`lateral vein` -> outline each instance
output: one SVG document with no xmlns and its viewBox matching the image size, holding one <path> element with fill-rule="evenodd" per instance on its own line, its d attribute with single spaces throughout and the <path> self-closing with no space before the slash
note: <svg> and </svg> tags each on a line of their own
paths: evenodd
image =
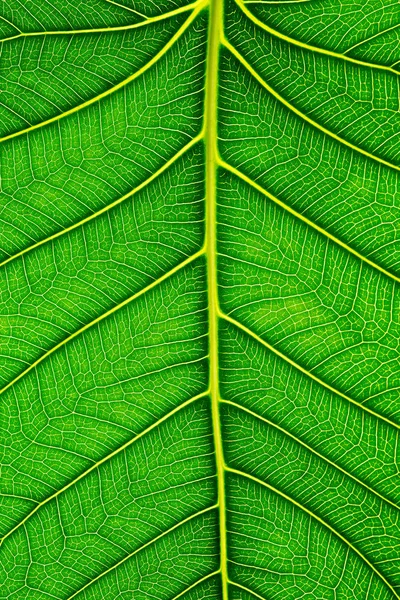
<svg viewBox="0 0 400 600">
<path fill-rule="evenodd" d="M 339 136 L 305 114 L 284 98 L 261 77 L 257 72 L 225 37 L 222 42 L 226 48 L 245 68 L 253 78 L 284 106 L 303 120 L 338 142 L 350 148 L 354 151 L 365 156 L 370 159 L 380 163 L 395 170 L 400 171 L 400 167 L 367 151 Z"/>
<path fill-rule="evenodd" d="M 290 438 L 327 463 L 336 469 L 340 471 L 346 476 L 354 480 L 358 484 L 383 501 L 397 509 L 400 510 L 400 506 L 385 497 L 352 474 L 330 459 L 326 456 L 322 454 L 306 443 L 300 438 L 296 436 L 284 428 L 255 412 L 236 402 L 229 400 L 221 399 L 222 404 L 230 405 L 244 412 L 278 430 L 286 436 Z"/>
<path fill-rule="evenodd" d="M 331 240 L 373 268 L 377 270 L 398 283 L 400 283 L 400 278 L 363 255 L 325 229 L 321 227 L 306 217 L 278 198 L 261 186 L 239 170 L 220 158 L 219 160 L 220 166 L 229 171 L 261 193 L 276 204 L 323 235 Z"/>
<path fill-rule="evenodd" d="M 350 47 L 345 51 L 345 53 L 353 51 L 356 48 L 371 41 L 371 40 L 384 35 L 389 32 L 394 30 L 400 27 L 400 23 L 396 23 L 396 24 L 390 27 L 389 27 L 385 30 L 380 31 L 377 33 L 369 37 L 364 39 Z M 399 72 L 395 70 L 395 74 L 400 74 Z"/>
<path fill-rule="evenodd" d="M 201 256 L 205 254 L 205 248 L 201 249 L 186 259 L 152 282 L 144 288 L 102 314 L 92 321 L 74 332 L 68 336 L 45 353 L 7 384 L 0 390 L 0 395 L 3 393 L 52 354 L 85 331 L 95 325 L 107 318 L 107 317 L 121 309 L 147 292 L 151 290 Z"/>
<path fill-rule="evenodd" d="M 166 162 L 154 173 L 147 179 L 138 185 L 133 189 L 121 197 L 102 208 L 70 226 L 47 237 L 37 242 L 0 262 L 0 268 L 4 266 L 8 263 L 41 246 L 55 239 L 80 227 L 101 215 L 109 211 L 129 198 L 135 195 L 146 187 L 168 169 L 182 156 L 203 139 L 205 133 L 201 132 L 182 148 L 171 158 Z"/>
<path fill-rule="evenodd" d="M 40 502 L 16 525 L 3 536 L 0 540 L 0 548 L 4 541 L 23 525 L 37 512 L 45 505 L 63 493 L 105 463 L 128 448 L 138 440 L 150 432 L 158 427 L 164 422 L 170 419 L 171 417 L 199 399 L 207 395 L 207 391 L 190 398 L 178 406 L 151 425 L 119 447 L 98 461 L 90 467 L 47 498 Z"/>
<path fill-rule="evenodd" d="M 230 584 L 246 592 L 259 599 L 260 600 L 266 600 L 265 598 L 248 588 L 244 586 L 243 585 L 231 580 L 229 580 L 229 584 Z M 310 0 L 295 0 L 298 1 L 312 1 Z"/>
<path fill-rule="evenodd" d="M 202 0 L 197 0 L 197 1 L 169 12 L 153 17 L 147 17 L 142 21 L 128 25 L 111 27 L 97 28 L 89 28 L 77 30 L 42 31 L 28 32 L 23 32 L 7 38 L 0 39 L 0 43 L 23 37 L 40 37 L 47 36 L 72 35 L 98 33 L 109 33 L 132 30 L 157 22 L 165 20 L 172 17 L 194 9 L 204 1 Z"/>
<path fill-rule="evenodd" d="M 202 583 L 211 578 L 214 576 L 218 575 L 220 572 L 220 570 L 216 570 L 198 580 L 194 583 L 181 592 L 171 600 L 177 600 L 190 591 L 198 586 Z"/>
<path fill-rule="evenodd" d="M 316 53 L 325 55 L 358 65 L 387 71 L 399 77 L 400 73 L 392 68 L 378 63 L 371 63 L 367 61 L 363 61 L 349 56 L 305 43 L 286 35 L 264 23 L 249 11 L 242 0 L 235 0 L 235 2 L 242 12 L 256 25 L 272 35 L 289 43 L 313 52 Z"/>
<path fill-rule="evenodd" d="M 120 8 L 125 9 L 125 10 L 133 13 L 143 18 L 144 19 L 148 19 L 150 18 L 146 15 L 128 6 L 126 6 L 120 3 L 115 0 L 104 0 L 109 3 L 117 6 Z"/>
<path fill-rule="evenodd" d="M 0 138 L 0 143 L 9 140 L 60 120 L 85 108 L 95 103 L 117 91 L 139 77 L 148 70 L 162 58 L 179 39 L 184 33 L 197 16 L 202 9 L 206 4 L 205 0 L 201 1 L 192 12 L 188 18 L 162 49 L 147 63 L 137 71 L 121 82 L 79 105 L 53 117 L 24 129 L 12 133 Z"/>
<path fill-rule="evenodd" d="M 390 590 L 396 598 L 400 600 L 400 596 L 396 592 L 394 588 L 381 572 L 373 565 L 365 555 L 344 536 L 323 519 L 303 505 L 285 493 L 266 482 L 246 472 L 226 466 L 226 471 L 250 480 L 259 485 L 268 489 L 274 493 L 282 497 L 289 502 L 294 505 L 329 530 L 343 542 L 361 558 L 367 565 L 384 583 Z"/>
<path fill-rule="evenodd" d="M 117 568 L 122 564 L 149 546 L 161 539 L 175 530 L 198 517 L 208 513 L 217 508 L 217 505 L 213 505 L 194 514 L 181 521 L 143 545 L 139 548 L 132 552 L 103 572 L 91 580 L 65 600 L 71 600 L 77 596 L 91 585 L 113 570 Z"/>
<path fill-rule="evenodd" d="M 339 396 L 363 410 L 367 412 L 376 418 L 382 420 L 397 429 L 400 429 L 400 425 L 390 420 L 384 416 L 372 410 L 366 406 L 343 393 L 322 380 L 309 371 L 304 368 L 267 342 L 247 327 L 237 320 L 226 314 L 221 311 L 220 317 L 244 332 L 279 357 L 302 373 L 333 393 Z"/>
</svg>

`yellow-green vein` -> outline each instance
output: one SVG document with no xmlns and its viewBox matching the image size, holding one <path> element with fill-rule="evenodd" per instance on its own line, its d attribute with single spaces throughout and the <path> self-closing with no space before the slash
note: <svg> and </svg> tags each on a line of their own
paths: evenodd
<svg viewBox="0 0 400 600">
<path fill-rule="evenodd" d="M 400 597 L 390 583 L 385 577 L 369 560 L 365 555 L 344 536 L 323 519 L 303 505 L 285 493 L 266 482 L 246 472 L 226 466 L 226 471 L 243 478 L 246 478 L 280 496 L 298 508 L 303 512 L 308 515 L 330 531 L 359 556 L 363 561 L 383 582 L 396 598 L 400 600 Z"/>
<path fill-rule="evenodd" d="M 400 425 L 390 420 L 384 416 L 372 410 L 366 406 L 348 396 L 317 377 L 312 373 L 301 366 L 266 341 L 236 319 L 220 311 L 220 317 L 233 325 L 237 328 L 241 330 L 261 344 L 269 350 L 302 373 L 333 393 L 339 396 L 375 417 L 400 430 Z"/>
<path fill-rule="evenodd" d="M 165 20 L 172 17 L 195 9 L 203 0 L 197 0 L 197 2 L 192 3 L 169 12 L 154 17 L 148 18 L 140 22 L 128 25 L 102 28 L 91 28 L 75 30 L 44 31 L 26 32 L 20 32 L 20 33 L 10 37 L 1 39 L 0 43 L 23 37 L 39 37 L 46 36 L 69 35 L 101 33 L 109 33 L 132 30 L 157 22 Z"/>
<path fill-rule="evenodd" d="M 201 1 L 179 29 L 156 55 L 147 63 L 137 71 L 116 85 L 93 97 L 83 103 L 53 117 L 24 129 L 12 133 L 0 138 L 0 142 L 4 142 L 19 136 L 30 132 L 60 120 L 85 108 L 95 103 L 117 91 L 136 79 L 148 70 L 161 59 L 180 38 L 197 16 L 206 4 L 205 0 Z"/>
<path fill-rule="evenodd" d="M 125 10 L 133 13 L 141 17 L 146 20 L 150 18 L 144 14 L 132 8 L 121 3 L 119 3 L 114 0 L 104 0 L 107 2 Z"/>
<path fill-rule="evenodd" d="M 371 40 L 384 35 L 389 32 L 399 28 L 400 27 L 400 23 L 396 23 L 396 24 L 382 31 L 377 32 L 376 34 L 372 35 L 369 37 L 364 39 L 350 47 L 345 51 L 345 54 L 352 51 L 356 48 L 371 41 Z M 394 71 L 398 74 L 400 74 L 398 71 Z"/>
<path fill-rule="evenodd" d="M 233 406 L 235 408 L 248 414 L 256 419 L 265 423 L 269 426 L 275 428 L 288 437 L 322 460 L 329 464 L 334 468 L 338 470 L 377 497 L 381 500 L 400 511 L 400 507 L 364 482 L 321 453 L 316 450 L 301 439 L 276 423 L 273 422 L 259 414 L 235 402 L 229 400 L 221 399 L 222 403 Z"/>
<path fill-rule="evenodd" d="M 188 592 L 192 590 L 214 576 L 218 575 L 220 572 L 220 570 L 216 570 L 218 571 L 214 571 L 198 580 L 194 583 L 181 592 L 176 596 L 171 600 L 177 600 L 183 596 Z"/>
<path fill-rule="evenodd" d="M 248 588 L 244 586 L 243 585 L 231 580 L 229 580 L 229 584 L 234 586 L 250 594 L 256 598 L 260 600 L 266 600 L 265 598 Z M 296 0 L 299 1 L 311 1 L 309 0 Z"/>
<path fill-rule="evenodd" d="M 171 158 L 167 161 L 154 173 L 147 179 L 130 191 L 121 197 L 81 220 L 64 229 L 53 234 L 37 242 L 0 262 L 0 268 L 15 259 L 20 257 L 33 250 L 67 233 L 68 233 L 107 212 L 139 192 L 147 186 L 170 167 L 182 156 L 187 152 L 204 137 L 204 133 L 202 132 L 195 137 L 187 144 L 183 147 Z"/>
<path fill-rule="evenodd" d="M 180 527 L 196 518 L 208 513 L 217 508 L 214 504 L 213 506 L 203 509 L 179 522 L 164 532 L 163 532 L 134 551 L 129 554 L 100 574 L 88 582 L 81 588 L 67 598 L 66 600 L 71 600 L 77 596 L 91 585 L 115 569 L 138 553 L 145 549 L 147 547 L 156 542 Z"/>
<path fill-rule="evenodd" d="M 222 586 L 222 600 L 228 600 L 227 565 L 227 546 L 225 492 L 225 478 L 223 452 L 221 432 L 219 396 L 218 329 L 218 293 L 217 284 L 216 213 L 217 200 L 216 195 L 216 186 L 218 162 L 217 137 L 218 83 L 219 59 L 219 51 L 222 33 L 221 28 L 223 20 L 223 0 L 211 0 L 210 9 L 209 35 L 207 57 L 207 69 L 205 103 L 206 179 L 206 245 L 209 317 L 209 360 L 210 370 L 209 375 L 213 430 L 217 469 L 220 543 L 220 563 Z"/>
<path fill-rule="evenodd" d="M 206 249 L 202 248 L 186 259 L 152 282 L 144 288 L 110 309 L 68 336 L 46 352 L 8 383 L 0 390 L 0 395 L 12 386 L 19 380 L 55 352 L 88 329 L 99 323 L 117 311 L 123 308 L 173 275 L 204 254 Z"/>
<path fill-rule="evenodd" d="M 398 283 L 400 283 L 400 278 L 385 269 L 378 264 L 363 255 L 325 229 L 321 227 L 276 197 L 251 179 L 239 170 L 223 160 L 219 159 L 220 166 L 227 170 L 248 184 L 282 208 L 340 246 L 358 258 L 372 267 Z"/>
<path fill-rule="evenodd" d="M 45 505 L 54 499 L 105 463 L 128 448 L 151 431 L 157 428 L 164 422 L 168 420 L 174 415 L 197 400 L 205 396 L 209 393 L 206 391 L 191 398 L 169 412 L 141 432 L 113 451 L 92 465 L 88 469 L 84 471 L 57 491 L 38 503 L 21 521 L 6 533 L 0 540 L 0 546 L 10 536 L 23 525 L 37 512 Z"/>
<path fill-rule="evenodd" d="M 399 74 L 397 71 L 390 67 L 376 63 L 371 63 L 364 61 L 339 53 L 322 48 L 310 45 L 294 38 L 292 38 L 267 25 L 260 20 L 252 13 L 248 10 L 242 0 L 235 0 L 236 4 L 245 15 L 256 25 L 274 36 L 291 44 L 316 53 L 325 55 L 361 66 L 365 66 L 365 67 L 388 71 L 398 76 Z"/>
<path fill-rule="evenodd" d="M 292 112 L 305 121 L 314 127 L 338 142 L 365 156 L 370 159 L 378 162 L 398 171 L 400 171 L 400 166 L 394 164 L 369 152 L 339 136 L 316 121 L 312 119 L 289 102 L 284 98 L 264 80 L 228 40 L 224 37 L 223 44 L 229 51 L 245 68 L 258 82 L 265 89 L 282 104 Z"/>
</svg>

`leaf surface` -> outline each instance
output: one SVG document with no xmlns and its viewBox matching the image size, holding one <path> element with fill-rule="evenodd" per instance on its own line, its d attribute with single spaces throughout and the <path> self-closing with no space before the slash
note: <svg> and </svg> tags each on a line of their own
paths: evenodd
<svg viewBox="0 0 400 600">
<path fill-rule="evenodd" d="M 399 170 L 399 4 L 378 1 L 320 0 L 167 0 L 9 1 L 1 6 L 0 203 L 0 386 L 1 469 L 0 476 L 0 597 L 9 600 L 151 600 L 391 600 L 400 599 L 399 360 L 400 320 Z"/>
</svg>

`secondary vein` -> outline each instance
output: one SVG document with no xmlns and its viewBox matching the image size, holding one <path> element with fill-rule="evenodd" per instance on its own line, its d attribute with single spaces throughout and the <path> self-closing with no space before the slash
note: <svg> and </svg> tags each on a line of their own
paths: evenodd
<svg viewBox="0 0 400 600">
<path fill-rule="evenodd" d="M 387 71 L 399 77 L 400 73 L 391 67 L 377 63 L 372 63 L 364 61 L 336 52 L 315 46 L 306 43 L 286 35 L 264 23 L 249 11 L 242 0 L 235 0 L 236 4 L 245 15 L 256 25 L 270 34 L 291 44 L 316 53 L 325 55 L 361 66 Z M 353 49 L 351 47 L 347 52 Z"/>
<path fill-rule="evenodd" d="M 101 33 L 109 33 L 132 30 L 157 22 L 162 21 L 182 13 L 195 9 L 203 0 L 198 0 L 198 1 L 169 12 L 149 18 L 146 18 L 142 21 L 128 25 L 111 27 L 97 28 L 90 28 L 75 30 L 65 30 L 22 32 L 10 37 L 1 39 L 0 43 L 6 42 L 12 40 L 23 37 L 41 37 L 46 36 L 69 35 Z"/>
<path fill-rule="evenodd" d="M 255 80 L 284 106 L 303 120 L 333 139 L 370 159 L 382 164 L 395 170 L 400 171 L 400 166 L 390 162 L 359 147 L 336 134 L 308 116 L 292 104 L 282 96 L 263 79 L 257 72 L 228 40 L 224 38 L 222 43 L 226 48 L 242 65 Z"/>
<path fill-rule="evenodd" d="M 4 541 L 23 525 L 37 512 L 45 505 L 73 486 L 92 472 L 111 459 L 125 450 L 141 438 L 158 427 L 164 422 L 183 409 L 197 400 L 207 395 L 207 391 L 190 398 L 178 406 L 151 425 L 119 447 L 98 461 L 89 468 L 76 477 L 61 488 L 40 502 L 18 523 L 0 539 L 0 548 Z"/>
<path fill-rule="evenodd" d="M 210 512 L 216 508 L 215 505 L 199 511 L 174 525 L 166 531 L 157 536 L 126 556 L 106 570 L 88 582 L 81 588 L 66 599 L 71 600 L 76 597 L 87 588 L 107 574 L 115 569 L 138 553 L 183 525 L 201 516 Z"/>
<path fill-rule="evenodd" d="M 170 277 L 194 261 L 205 253 L 205 248 L 201 249 L 171 269 L 144 288 L 110 309 L 71 334 L 46 352 L 8 383 L 0 390 L 0 395 L 12 386 L 18 381 L 51 355 L 65 345 L 88 329 L 102 321 L 112 314 L 126 306 Z"/>
<path fill-rule="evenodd" d="M 288 212 L 340 246 L 358 258 L 372 267 L 398 283 L 400 283 L 400 277 L 399 277 L 382 267 L 378 264 L 362 254 L 335 236 L 325 229 L 321 227 L 302 214 L 300 213 L 268 191 L 239 170 L 220 158 L 219 161 L 220 166 L 227 170 L 248 184 Z"/>
<path fill-rule="evenodd" d="M 250 589 L 234 581 L 230 580 L 229 584 L 234 586 L 250 594 L 256 598 L 260 600 L 266 600 L 266 598 L 256 593 Z M 309 0 L 295 0 L 298 1 L 311 1 Z"/>
<path fill-rule="evenodd" d="M 326 456 L 322 454 L 306 443 L 300 438 L 290 432 L 286 429 L 255 412 L 236 402 L 229 400 L 222 399 L 221 402 L 224 404 L 230 405 L 241 411 L 250 415 L 256 419 L 267 424 L 269 426 L 278 430 L 286 436 L 290 438 L 310 452 L 333 467 L 338 470 L 377 497 L 381 500 L 399 510 L 400 510 L 400 506 L 381 494 L 359 479 L 350 472 L 346 470 Z"/>
<path fill-rule="evenodd" d="M 400 425 L 394 422 L 382 415 L 370 409 L 366 406 L 343 393 L 317 377 L 312 373 L 301 366 L 270 344 L 247 327 L 237 320 L 226 314 L 221 311 L 220 317 L 244 332 L 289 364 L 313 380 L 333 393 L 339 396 L 363 410 L 367 412 L 376 418 L 382 420 L 396 429 L 400 429 Z"/>
<path fill-rule="evenodd" d="M 266 482 L 246 472 L 227 466 L 225 466 L 226 471 L 241 477 L 248 479 L 280 496 L 307 514 L 326 528 L 343 542 L 355 553 L 362 559 L 365 563 L 383 582 L 393 594 L 395 598 L 400 600 L 400 596 L 398 595 L 393 587 L 383 574 L 373 565 L 365 555 L 344 536 L 323 519 L 290 496 Z"/>
<path fill-rule="evenodd" d="M 55 122 L 79 111 L 95 103 L 117 91 L 136 79 L 148 70 L 162 58 L 169 50 L 181 37 L 191 24 L 205 5 L 205 0 L 202 0 L 196 7 L 184 23 L 159 52 L 147 63 L 137 71 L 116 85 L 93 97 L 83 103 L 53 117 L 24 129 L 12 133 L 0 138 L 0 143 L 4 142 Z"/>
<path fill-rule="evenodd" d="M 0 268 L 4 266 L 8 263 L 45 244 L 65 234 L 70 232 L 109 211 L 126 200 L 135 195 L 147 186 L 164 172 L 203 138 L 204 134 L 202 132 L 196 136 L 187 144 L 180 149 L 176 154 L 167 161 L 156 171 L 148 178 L 130 191 L 121 197 L 86 217 L 68 227 L 53 234 L 37 242 L 10 256 L 2 262 L 0 262 Z"/>
</svg>

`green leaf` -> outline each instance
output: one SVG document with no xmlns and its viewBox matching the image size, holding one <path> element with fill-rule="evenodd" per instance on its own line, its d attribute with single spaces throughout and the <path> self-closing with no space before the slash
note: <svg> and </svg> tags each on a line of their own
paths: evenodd
<svg viewBox="0 0 400 600">
<path fill-rule="evenodd" d="M 6 0 L 0 10 L 1 67 L 0 142 L 1 177 L 0 279 L 0 417 L 1 439 L 0 506 L 0 598 L 10 600 L 257 600 L 400 600 L 400 399 L 400 268 L 399 5 L 373 0 L 160 0 Z"/>
</svg>

